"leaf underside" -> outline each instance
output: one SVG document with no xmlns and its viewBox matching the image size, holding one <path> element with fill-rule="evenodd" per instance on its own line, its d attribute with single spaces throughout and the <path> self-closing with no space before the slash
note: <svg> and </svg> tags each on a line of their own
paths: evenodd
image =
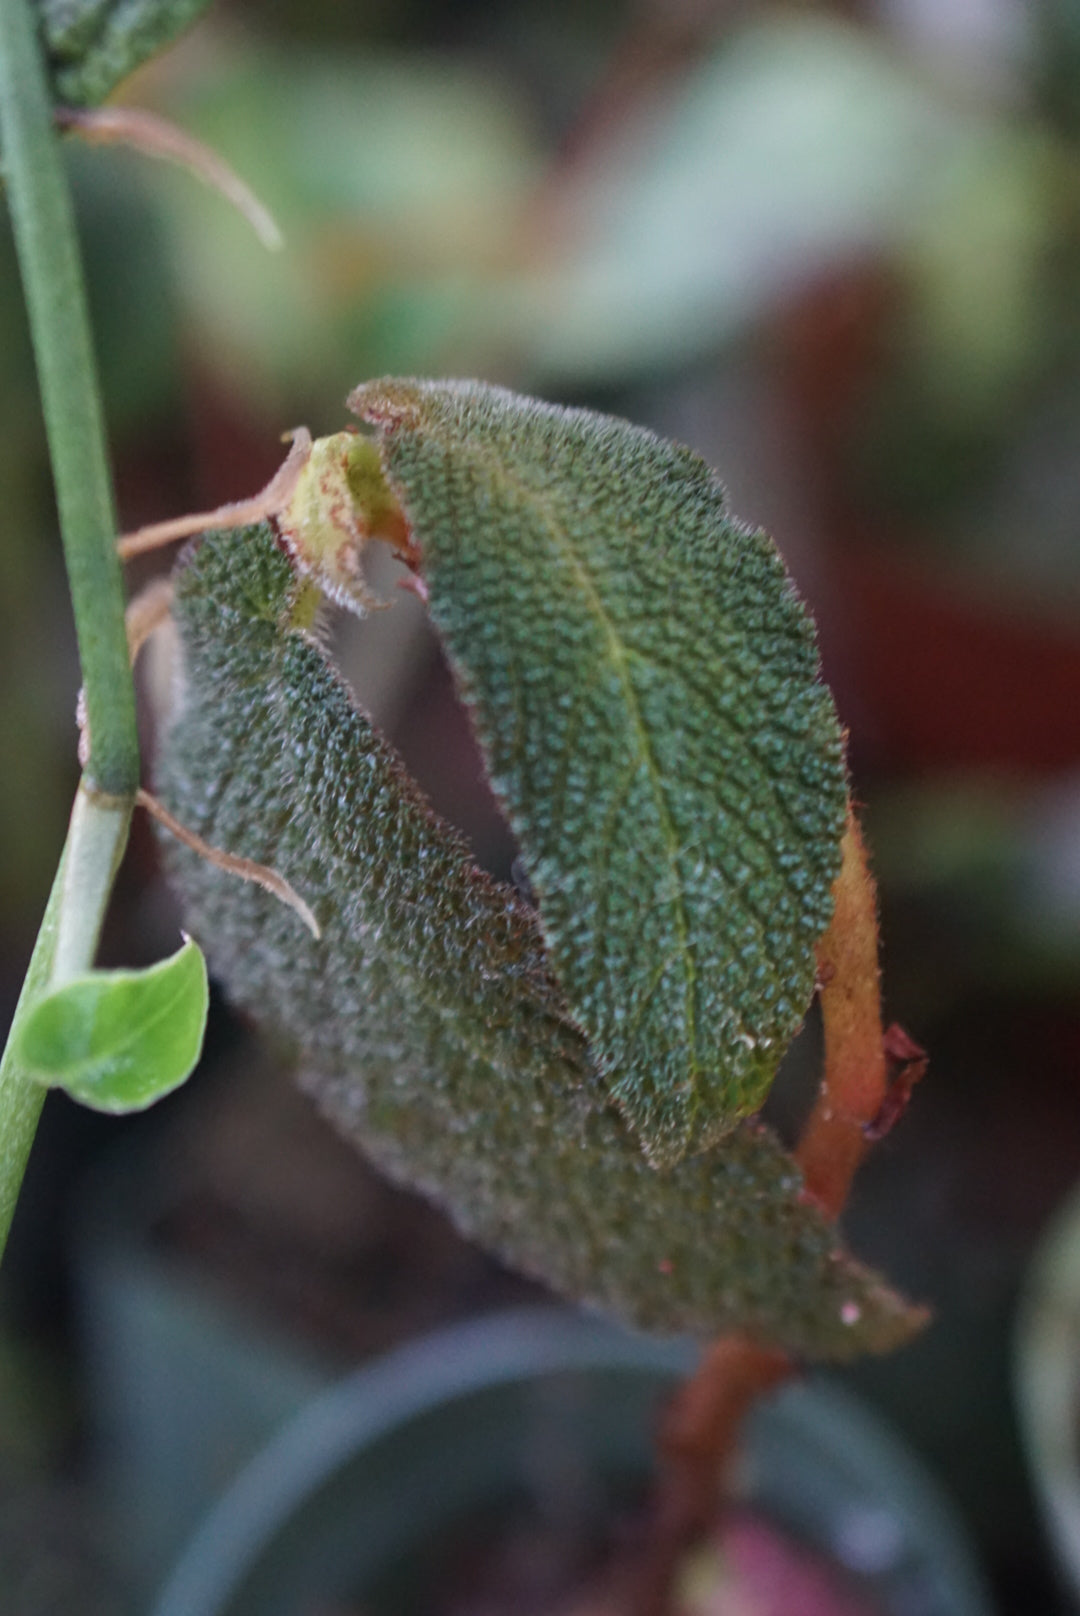
<svg viewBox="0 0 1080 1616">
<path fill-rule="evenodd" d="M 174 814 L 208 841 L 278 869 L 312 905 L 324 931 L 316 944 L 289 910 L 166 839 L 165 852 L 183 894 L 186 920 L 235 1000 L 295 1045 L 311 1091 L 328 1115 L 390 1173 L 443 1203 L 465 1233 L 572 1297 L 589 1300 L 644 1328 L 709 1335 L 737 1327 L 811 1357 L 838 1358 L 895 1345 L 912 1333 L 914 1319 L 899 1298 L 837 1246 L 834 1228 L 800 1199 L 798 1170 L 765 1128 L 741 1123 L 714 1153 L 656 1172 L 611 1104 L 554 977 L 534 915 L 512 891 L 476 871 L 458 834 L 435 818 L 393 752 L 360 712 L 321 651 L 288 623 L 298 584 L 267 526 L 206 536 L 177 569 L 174 611 L 182 646 L 181 700 L 159 758 L 158 789 Z"/>
<path fill-rule="evenodd" d="M 723 486 L 699 457 L 623 420 L 546 405 L 477 383 L 381 381 L 357 389 L 349 406 L 377 426 L 385 474 L 409 521 L 436 623 L 470 707 L 492 779 L 522 845 L 556 974 L 616 1099 L 655 1163 L 706 1147 L 760 1106 L 814 993 L 815 947 L 831 916 L 847 797 L 842 737 L 830 694 L 821 683 L 813 629 L 771 540 L 732 519 Z"/>
</svg>

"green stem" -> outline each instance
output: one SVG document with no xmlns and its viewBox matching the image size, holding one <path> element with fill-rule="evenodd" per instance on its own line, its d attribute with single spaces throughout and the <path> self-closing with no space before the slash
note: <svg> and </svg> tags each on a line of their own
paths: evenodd
<svg viewBox="0 0 1080 1616">
<path fill-rule="evenodd" d="M 87 970 L 92 964 L 101 927 L 118 864 L 125 847 L 132 809 L 131 798 L 109 798 L 93 791 L 84 779 L 75 798 L 66 845 L 65 869 L 56 941 L 48 986 L 54 988 Z"/>
<path fill-rule="evenodd" d="M 113 879 L 125 846 L 132 808 L 128 799 L 103 799 L 88 789 L 84 779 L 77 794 L 63 852 L 0 1063 L 0 1253 L 2 1257 L 46 1090 L 24 1070 L 15 1053 L 21 1024 L 40 994 L 91 967 Z"/>
<path fill-rule="evenodd" d="M 30 0 L 0 0 L 0 141 L 15 238 L 30 321 L 53 470 L 85 688 L 90 740 L 89 776 L 98 789 L 118 797 L 133 794 L 139 782 L 139 758 L 133 689 L 123 624 L 124 598 L 120 566 L 115 550 L 116 528 L 102 416 L 72 204 L 54 128 L 48 84 Z"/>
<path fill-rule="evenodd" d="M 52 970 L 66 864 L 66 850 L 58 869 L 14 1017 L 10 1036 L 0 1064 L 0 1227 L 0 1257 L 4 1249 L 46 1091 L 26 1074 L 15 1057 L 15 1034 L 30 1005 L 48 985 Z"/>
<path fill-rule="evenodd" d="M 103 422 L 72 203 L 53 126 L 51 98 L 31 0 L 0 0 L 0 148 L 41 391 L 84 683 L 90 750 L 63 855 L 0 1067 L 0 1248 L 5 1241 L 44 1096 L 15 1058 L 15 1036 L 28 1009 L 43 989 L 91 967 L 114 874 L 124 847 L 140 769 L 133 683 L 125 634 L 123 581 L 115 547 L 116 526 Z"/>
</svg>

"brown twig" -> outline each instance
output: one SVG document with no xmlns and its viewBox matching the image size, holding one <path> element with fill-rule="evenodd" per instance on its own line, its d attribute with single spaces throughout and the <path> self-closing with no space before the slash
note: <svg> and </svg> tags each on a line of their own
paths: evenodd
<svg viewBox="0 0 1080 1616">
<path fill-rule="evenodd" d="M 895 1121 L 926 1064 L 925 1053 L 898 1028 L 882 1031 L 876 893 L 859 827 L 849 807 L 840 873 L 834 886 L 834 916 L 818 947 L 818 974 L 825 1040 L 824 1070 L 820 1091 L 796 1154 L 807 1191 L 832 1220 L 842 1212 L 855 1171 L 871 1143 Z M 788 1355 L 742 1336 L 723 1338 L 707 1349 L 696 1373 L 678 1389 L 659 1436 L 659 1480 L 645 1561 L 635 1568 L 635 1582 L 625 1606 L 631 1616 L 664 1616 L 670 1609 L 679 1562 L 713 1517 L 743 1418 L 758 1398 L 791 1376 L 796 1367 Z"/>
<path fill-rule="evenodd" d="M 264 247 L 273 251 L 281 250 L 283 240 L 279 227 L 268 209 L 222 157 L 202 141 L 160 116 L 135 108 L 117 106 L 104 108 L 58 107 L 53 116 L 60 127 L 73 130 L 91 144 L 122 144 L 150 156 L 180 164 L 220 193 L 250 224 Z"/>
<path fill-rule="evenodd" d="M 625 1606 L 631 1616 L 664 1616 L 669 1609 L 678 1567 L 687 1550 L 707 1528 L 715 1513 L 724 1477 L 724 1460 L 733 1450 L 743 1418 L 758 1398 L 795 1372 L 789 1356 L 739 1335 L 716 1340 L 706 1351 L 697 1372 L 680 1386 L 665 1415 L 658 1438 L 659 1470 L 656 1499 L 644 1563 L 634 1567 L 634 1583 Z"/>
<path fill-rule="evenodd" d="M 834 888 L 833 920 L 818 945 L 818 973 L 825 1048 L 823 1082 L 795 1156 L 803 1172 L 805 1189 L 832 1219 L 840 1216 L 855 1172 L 871 1143 L 868 1132 L 883 1110 L 889 1090 L 889 1075 L 881 1013 L 876 892 L 859 826 L 850 808 L 842 849 L 842 866 Z"/>
<path fill-rule="evenodd" d="M 166 831 L 213 866 L 267 891 L 297 914 L 317 942 L 321 937 L 321 929 L 310 907 L 288 882 L 272 868 L 247 858 L 231 854 L 208 843 L 177 820 L 157 798 L 140 787 L 136 794 L 136 803 L 152 816 Z"/>
<path fill-rule="evenodd" d="M 170 578 L 161 577 L 151 581 L 129 601 L 125 613 L 125 623 L 130 659 L 134 665 L 146 641 L 169 618 L 175 589 Z"/>
<path fill-rule="evenodd" d="M 290 432 L 291 446 L 286 458 L 263 490 L 251 498 L 226 504 L 209 511 L 191 514 L 147 525 L 117 540 L 117 552 L 123 561 L 162 547 L 178 539 L 192 536 L 213 528 L 233 528 L 254 524 L 279 513 L 291 498 L 298 480 L 312 453 L 312 438 L 306 427 L 299 427 Z"/>
</svg>

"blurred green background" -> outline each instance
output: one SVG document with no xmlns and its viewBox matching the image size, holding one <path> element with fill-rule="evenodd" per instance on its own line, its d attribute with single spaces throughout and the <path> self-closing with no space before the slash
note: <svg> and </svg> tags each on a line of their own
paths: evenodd
<svg viewBox="0 0 1080 1616">
<path fill-rule="evenodd" d="M 378 373 L 463 374 L 625 414 L 692 445 L 722 472 L 739 515 L 771 530 L 815 613 L 881 883 L 887 1011 L 932 1052 L 931 1076 L 861 1178 L 848 1223 L 855 1246 L 936 1307 L 937 1323 L 914 1348 L 847 1377 L 883 1405 L 954 1492 L 1009 1613 L 1053 1609 L 1056 1594 L 1019 1452 L 1008 1377 L 1012 1312 L 1038 1232 L 1080 1171 L 1080 12 L 1072 0 L 883 0 L 781 5 L 742 0 L 303 0 L 220 0 L 180 44 L 125 84 L 118 99 L 162 113 L 211 143 L 274 210 L 287 246 L 269 255 L 222 200 L 189 175 L 117 149 L 70 147 L 123 527 L 249 494 L 275 469 L 285 428 L 338 429 L 350 387 Z M 205 1501 L 208 1462 L 192 1431 L 137 1423 L 170 1383 L 159 1354 L 186 1336 L 165 1277 L 179 1271 L 202 1313 L 219 1304 L 243 1323 L 229 1434 L 210 1466 L 221 1483 L 271 1420 L 329 1374 L 433 1322 L 531 1292 L 458 1243 L 434 1213 L 378 1184 L 316 1123 L 244 1029 L 216 1007 L 204 1066 L 185 1093 L 138 1122 L 108 1123 L 51 1098 L 0 1286 L 0 1612 L 126 1610 L 159 1575 Z M 1 722 L 10 774 L 0 800 L 0 995 L 10 1014 L 56 858 L 75 777 L 76 666 L 41 424 L 8 224 L 0 217 Z M 342 666 L 441 809 L 467 832 L 483 863 L 506 874 L 513 852 L 418 602 L 404 595 L 391 611 L 336 631 Z M 176 920 L 145 826 L 137 826 L 107 932 L 110 961 L 145 961 L 174 947 Z M 115 1498 L 129 1510 L 119 1542 L 108 1526 Z"/>
</svg>

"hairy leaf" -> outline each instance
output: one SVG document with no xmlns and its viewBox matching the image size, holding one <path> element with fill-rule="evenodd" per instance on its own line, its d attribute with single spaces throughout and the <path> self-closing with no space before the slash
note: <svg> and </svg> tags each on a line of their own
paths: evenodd
<svg viewBox="0 0 1080 1616">
<path fill-rule="evenodd" d="M 319 648 L 302 631 L 307 599 L 268 526 L 206 536 L 176 571 L 175 615 L 182 642 L 178 708 L 164 741 L 157 786 L 174 814 L 214 844 L 273 866 L 311 903 L 324 933 L 316 944 L 291 911 L 170 842 L 165 848 L 184 897 L 187 925 L 203 939 L 232 997 L 299 1047 L 313 1093 L 332 1118 L 392 1174 L 443 1203 L 466 1233 L 573 1297 L 586 1297 L 643 1327 L 706 1334 L 738 1327 L 814 1356 L 839 1358 L 906 1339 L 915 1322 L 903 1303 L 837 1246 L 835 1232 L 800 1196 L 798 1170 L 761 1126 L 740 1125 L 715 1153 L 655 1172 L 611 1105 L 552 973 L 535 917 L 513 892 L 477 871 L 457 834 L 435 818 L 393 752 L 356 707 Z"/>
<path fill-rule="evenodd" d="M 551 407 L 476 383 L 376 382 L 356 390 L 349 404 L 379 428 L 384 470 L 412 528 L 435 617 L 472 710 L 491 775 L 521 841 L 557 976 L 619 1103 L 655 1162 L 668 1162 L 708 1145 L 760 1105 L 814 992 L 815 943 L 829 922 L 847 799 L 842 740 L 830 695 L 820 681 L 812 627 L 770 539 L 732 519 L 721 483 L 698 457 L 635 426 L 586 411 Z"/>
<path fill-rule="evenodd" d="M 140 65 L 169 44 L 205 9 L 210 0 L 37 0 L 57 100 L 69 105 L 96 106 L 124 79 Z"/>
<path fill-rule="evenodd" d="M 20 1034 L 18 1057 L 31 1076 L 50 1086 L 61 1087 L 75 1099 L 102 1112 L 119 1113 L 144 1109 L 183 1083 L 195 1067 L 201 1050 L 208 1003 L 206 965 L 199 947 L 188 939 L 172 957 L 144 970 L 93 971 L 69 981 L 43 997 L 31 1009 Z"/>
</svg>

